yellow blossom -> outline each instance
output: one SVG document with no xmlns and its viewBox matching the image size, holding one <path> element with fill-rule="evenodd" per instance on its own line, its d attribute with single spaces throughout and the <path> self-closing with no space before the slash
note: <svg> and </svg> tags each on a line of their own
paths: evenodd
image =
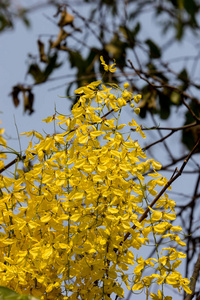
<svg viewBox="0 0 200 300">
<path fill-rule="evenodd" d="M 117 64 L 115 63 L 111 65 L 107 65 L 104 60 L 103 56 L 100 56 L 101 63 L 104 67 L 104 69 L 107 73 L 109 71 L 113 73 L 114 72 L 115 72 L 117 68 L 115 67 L 116 68 L 112 68 Z"/>
</svg>

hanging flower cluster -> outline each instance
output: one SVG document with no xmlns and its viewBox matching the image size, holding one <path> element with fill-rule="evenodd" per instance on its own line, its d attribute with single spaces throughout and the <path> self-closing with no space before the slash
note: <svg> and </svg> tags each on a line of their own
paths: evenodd
<svg viewBox="0 0 200 300">
<path fill-rule="evenodd" d="M 126 124 L 120 124 L 120 115 L 122 110 L 128 103 L 134 108 L 142 97 L 128 91 L 128 82 L 121 91 L 116 85 L 104 85 L 100 80 L 75 90 L 80 99 L 74 106 L 70 116 L 56 114 L 43 120 L 48 123 L 54 122 L 60 132 L 45 137 L 35 131 L 23 133 L 29 136 L 35 136 L 38 140 L 37 144 L 29 143 L 24 164 L 28 168 L 31 160 L 33 165 L 27 172 L 17 168 L 13 178 L 1 175 L 0 220 L 1 227 L 0 238 L 0 285 L 11 288 L 20 293 L 31 294 L 42 299 L 110 299 L 114 295 L 124 297 L 124 286 L 134 291 L 148 290 L 151 285 L 156 283 L 160 288 L 157 294 L 150 293 L 151 299 L 172 299 L 168 296 L 164 296 L 164 286 L 169 285 L 190 294 L 189 280 L 181 276 L 177 269 L 185 255 L 176 249 L 176 245 L 185 246 L 177 233 L 182 230 L 180 226 L 174 226 L 170 223 L 176 218 L 174 208 L 176 203 L 165 194 L 157 202 L 155 207 L 151 209 L 148 217 L 141 222 L 137 221 L 157 192 L 157 188 L 166 184 L 167 180 L 157 172 L 162 166 L 153 159 L 148 159 L 137 141 L 131 138 L 131 134 L 145 138 L 145 134 L 134 119 Z M 138 253 L 143 245 L 148 245 L 150 235 L 154 239 L 157 257 L 144 260 Z M 173 241 L 173 248 L 169 247 L 160 250 L 156 242 L 157 236 Z M 147 268 L 152 270 L 148 276 L 142 276 Z M 143 176 L 148 172 L 149 181 Z M 135 114 L 139 114 L 139 108 L 135 108 Z M 121 132 L 125 129 L 127 134 Z M 129 233 L 129 238 L 124 238 Z"/>
</svg>

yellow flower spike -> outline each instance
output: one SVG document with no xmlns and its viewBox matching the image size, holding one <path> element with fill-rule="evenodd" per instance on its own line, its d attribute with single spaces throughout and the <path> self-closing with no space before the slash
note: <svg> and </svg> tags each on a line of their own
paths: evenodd
<svg viewBox="0 0 200 300">
<path fill-rule="evenodd" d="M 185 254 L 173 248 L 164 248 L 165 253 L 156 259 L 150 258 L 145 260 L 138 256 L 142 246 L 149 242 L 148 236 L 162 236 L 166 243 L 170 240 L 173 245 L 185 246 L 178 233 L 182 230 L 180 226 L 173 226 L 169 222 L 176 218 L 174 201 L 165 194 L 158 200 L 148 216 L 141 223 L 139 220 L 145 210 L 144 199 L 157 195 L 157 188 L 166 184 L 167 180 L 155 171 L 162 166 L 153 159 L 148 159 L 140 146 L 139 134 L 146 137 L 135 120 L 122 125 L 120 113 L 125 105 L 132 100 L 136 103 L 141 99 L 141 95 L 133 96 L 127 91 L 128 83 L 124 83 L 124 90 L 113 84 L 108 87 L 97 81 L 75 90 L 80 97 L 74 106 L 70 116 L 61 115 L 46 118 L 47 123 L 55 120 L 55 134 L 44 137 L 34 131 L 26 133 L 29 137 L 35 136 L 39 139 L 35 145 L 30 142 L 25 152 L 26 156 L 24 163 L 28 171 L 16 170 L 16 177 L 1 177 L 0 219 L 2 228 L 0 237 L 2 257 L 0 264 L 0 286 L 15 286 L 17 292 L 25 290 L 42 299 L 77 299 L 102 299 L 102 295 L 106 300 L 116 296 L 123 297 L 124 293 L 123 287 L 130 289 L 129 283 L 133 276 L 126 271 L 133 265 L 134 282 L 133 291 L 149 288 L 152 284 L 163 285 L 163 290 L 150 296 L 155 300 L 171 300 L 169 296 L 164 297 L 164 288 L 166 284 L 171 284 L 173 288 L 183 289 L 190 294 L 189 281 L 176 271 Z M 114 68 L 105 64 L 105 60 L 100 58 L 105 69 L 112 72 Z M 70 293 L 65 298 L 60 288 L 64 286 Z M 144 174 L 149 172 L 152 166 L 153 170 L 145 181 Z M 130 137 L 134 130 L 134 140 Z M 147 269 L 149 276 L 144 276 Z M 131 246 L 135 249 L 133 255 Z M 126 239 L 127 234 L 131 235 Z"/>
<path fill-rule="evenodd" d="M 115 63 L 111 65 L 108 65 L 106 64 L 104 59 L 103 56 L 100 56 L 101 63 L 104 67 L 104 69 L 107 73 L 108 71 L 114 73 L 115 72 L 117 68 L 115 67 L 116 68 L 112 68 L 117 64 Z"/>
</svg>

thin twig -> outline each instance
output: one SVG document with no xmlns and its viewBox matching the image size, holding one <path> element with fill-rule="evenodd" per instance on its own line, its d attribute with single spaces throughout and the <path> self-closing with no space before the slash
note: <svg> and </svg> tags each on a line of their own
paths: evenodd
<svg viewBox="0 0 200 300">
<path fill-rule="evenodd" d="M 154 129 L 161 130 L 169 130 L 174 131 L 183 130 L 193 127 L 197 126 L 199 124 L 196 122 L 195 122 L 179 127 L 162 127 L 158 126 L 148 127 L 150 128 L 142 126 L 141 125 L 141 129 L 144 131 L 145 130 L 156 130 Z M 132 130 L 134 130 L 133 128 Z"/>
<path fill-rule="evenodd" d="M 156 130 L 154 129 L 161 130 L 171 130 L 171 132 L 165 136 L 158 140 L 148 145 L 141 150 L 145 151 L 151 147 L 161 142 L 162 142 L 169 137 L 174 133 L 180 130 L 184 130 L 189 128 L 194 127 L 198 125 L 198 122 L 193 122 L 193 123 L 185 125 L 185 126 L 175 128 L 159 127 L 161 128 L 157 127 L 145 128 L 141 127 L 142 130 Z M 133 131 L 135 131 L 135 129 L 130 129 Z"/>
<path fill-rule="evenodd" d="M 174 158 L 172 153 L 166 142 L 167 141 L 163 141 L 163 144 L 170 157 L 173 162 L 174 160 Z M 154 117 L 153 113 L 151 113 L 151 117 L 156 127 L 156 121 Z M 158 131 L 158 133 L 161 139 L 163 138 L 162 132 L 160 131 Z"/>
<path fill-rule="evenodd" d="M 184 100 L 183 98 L 182 101 L 182 102 L 187 108 L 195 120 L 199 123 L 200 123 L 200 118 L 197 117 L 191 108 Z"/>
<path fill-rule="evenodd" d="M 13 160 L 1 169 L 0 170 L 0 174 L 11 166 L 20 161 L 23 161 L 26 157 L 26 155 L 22 156 L 17 155 L 19 156 Z"/>
<path fill-rule="evenodd" d="M 183 91 L 176 87 L 169 84 L 168 84 L 162 80 L 155 76 L 151 76 L 146 72 L 145 71 L 136 69 L 130 60 L 128 60 L 132 68 L 140 78 L 146 82 L 151 86 L 156 89 L 157 88 L 167 88 L 173 91 L 175 91 L 186 98 L 187 98 L 199 103 L 199 100 L 197 98 L 190 95 L 184 91 Z M 148 80 L 149 77 L 154 80 L 160 83 L 159 85 L 153 83 Z M 145 76 L 147 77 L 144 77 Z"/>
<path fill-rule="evenodd" d="M 145 151 L 151 147 L 157 144 L 158 143 L 162 142 L 173 134 L 175 131 L 171 131 L 171 132 L 162 138 L 154 142 L 143 148 L 141 149 L 144 151 Z"/>
</svg>

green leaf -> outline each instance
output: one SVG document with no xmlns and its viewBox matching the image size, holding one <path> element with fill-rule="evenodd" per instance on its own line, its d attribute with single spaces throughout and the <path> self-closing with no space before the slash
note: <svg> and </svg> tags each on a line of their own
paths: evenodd
<svg viewBox="0 0 200 300">
<path fill-rule="evenodd" d="M 114 58 L 117 60 L 120 65 L 124 65 L 125 64 L 125 60 L 126 54 L 125 52 L 128 45 L 127 43 L 120 40 L 118 33 L 115 33 L 112 39 L 111 39 L 110 43 L 106 44 L 105 47 L 106 51 Z"/>
<path fill-rule="evenodd" d="M 44 75 L 40 68 L 38 64 L 34 63 L 30 65 L 27 73 L 31 75 L 35 81 L 35 83 L 40 83 L 45 81 L 44 79 Z"/>
<path fill-rule="evenodd" d="M 146 112 L 149 111 L 153 113 L 156 113 L 157 111 L 157 105 L 156 101 L 157 97 L 157 93 L 156 89 L 150 88 L 150 90 L 148 85 L 147 85 L 145 86 L 144 86 L 141 92 L 142 96 L 142 99 L 139 104 L 140 111 L 140 115 L 138 115 L 142 118 L 145 118 L 146 116 Z"/>
<path fill-rule="evenodd" d="M 198 6 L 194 0 L 189 0 L 191 1 L 186 0 L 182 1 L 184 2 L 184 7 L 186 11 L 187 11 L 190 16 L 189 26 L 190 25 L 192 27 L 198 27 L 198 24 L 196 20 L 196 16 L 195 16 L 198 12 Z"/>
<path fill-rule="evenodd" d="M 198 125 L 185 130 L 183 130 L 182 133 L 182 141 L 189 150 L 192 150 L 197 140 L 197 139 L 200 135 L 200 125 Z M 194 101 L 190 101 L 189 105 L 190 107 L 197 117 L 200 117 L 200 105 L 199 103 Z M 185 121 L 184 125 L 190 124 L 194 122 L 194 118 L 193 117 L 189 111 L 187 111 L 185 115 Z M 198 152 L 200 152 L 200 147 L 198 147 Z"/>
<path fill-rule="evenodd" d="M 23 22 L 28 29 L 31 25 L 30 21 L 27 16 L 27 9 L 23 8 L 22 7 L 19 11 L 19 17 Z"/>
<path fill-rule="evenodd" d="M 55 69 L 61 66 L 63 64 L 61 63 L 57 64 L 57 59 L 58 57 L 56 52 L 54 55 L 48 57 L 48 64 L 44 71 L 44 76 L 46 81 L 47 79 L 54 70 Z"/>
<path fill-rule="evenodd" d="M 141 26 L 140 27 L 140 23 L 137 23 L 135 27 L 132 31 L 128 28 L 125 26 L 120 26 L 119 29 L 122 33 L 124 36 L 126 40 L 132 44 L 135 44 L 135 39 L 140 30 Z"/>
<path fill-rule="evenodd" d="M 161 57 L 161 53 L 160 49 L 152 40 L 148 39 L 144 42 L 148 45 L 149 49 L 149 52 L 150 58 L 155 59 L 159 58 Z"/>
<path fill-rule="evenodd" d="M 168 118 L 170 114 L 170 100 L 169 96 L 159 92 L 159 99 L 160 109 L 159 111 L 161 119 L 165 119 L 164 120 Z"/>
<path fill-rule="evenodd" d="M 188 81 L 189 80 L 188 77 L 187 71 L 185 68 L 179 73 L 178 78 L 179 79 L 183 81 Z"/>
<path fill-rule="evenodd" d="M 183 82 L 183 85 L 179 88 L 182 90 L 186 90 L 188 88 L 189 82 L 188 74 L 186 69 L 183 69 L 179 74 L 177 78 Z"/>
<path fill-rule="evenodd" d="M 170 98 L 172 103 L 176 105 L 179 105 L 180 103 L 181 98 L 180 93 L 178 93 L 175 91 L 174 90 L 171 94 L 171 97 Z"/>
<path fill-rule="evenodd" d="M 57 64 L 57 53 L 54 53 L 51 57 L 49 54 L 48 58 L 48 62 L 44 70 L 41 70 L 40 65 L 36 63 L 33 63 L 29 66 L 28 73 L 29 74 L 32 76 L 35 81 L 35 83 L 39 84 L 40 83 L 45 82 L 54 70 L 62 65 L 62 63 Z"/>
<path fill-rule="evenodd" d="M 6 18 L 3 14 L 0 14 L 0 31 L 2 31 L 7 27 L 13 27 L 13 24 L 11 20 L 7 19 Z"/>
</svg>

